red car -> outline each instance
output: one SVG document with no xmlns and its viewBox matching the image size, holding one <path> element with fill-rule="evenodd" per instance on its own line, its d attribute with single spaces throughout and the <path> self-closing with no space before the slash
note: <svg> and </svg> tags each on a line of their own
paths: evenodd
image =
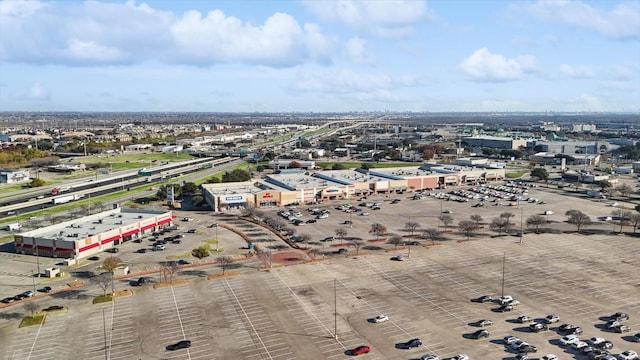
<svg viewBox="0 0 640 360">
<path fill-rule="evenodd" d="M 356 348 L 351 350 L 351 355 L 355 356 L 369 353 L 371 349 L 370 348 L 369 346 L 360 346 Z"/>
</svg>

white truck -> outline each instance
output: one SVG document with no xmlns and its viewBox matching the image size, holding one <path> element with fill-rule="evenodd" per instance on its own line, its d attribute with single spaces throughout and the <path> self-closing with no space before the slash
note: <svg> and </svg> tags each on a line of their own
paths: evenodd
<svg viewBox="0 0 640 360">
<path fill-rule="evenodd" d="M 19 223 L 10 223 L 5 226 L 5 230 L 9 231 L 13 231 L 18 230 L 22 228 L 22 225 Z"/>
<path fill-rule="evenodd" d="M 72 195 L 68 195 L 57 197 L 51 200 L 52 204 L 55 205 L 61 204 L 80 199 L 80 198 L 84 197 L 84 194 L 70 194 Z"/>
<path fill-rule="evenodd" d="M 590 198 L 606 199 L 606 197 L 602 192 L 593 190 L 588 190 L 587 192 L 587 196 L 592 197 Z"/>
</svg>

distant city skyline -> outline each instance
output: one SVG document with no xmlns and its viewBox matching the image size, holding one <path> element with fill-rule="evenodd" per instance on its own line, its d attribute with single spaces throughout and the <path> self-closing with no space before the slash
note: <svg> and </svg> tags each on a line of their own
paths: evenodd
<svg viewBox="0 0 640 360">
<path fill-rule="evenodd" d="M 254 0 L 202 1 L 76 1 L 0 0 L 0 111 L 232 112 L 377 112 L 640 112 L 640 0 L 598 1 L 543 0 L 537 1 L 494 1 L 344 0 L 258 1 Z"/>
</svg>

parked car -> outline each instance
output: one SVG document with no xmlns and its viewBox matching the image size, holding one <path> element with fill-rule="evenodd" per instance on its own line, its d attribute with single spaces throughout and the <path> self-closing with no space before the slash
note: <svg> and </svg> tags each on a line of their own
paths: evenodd
<svg viewBox="0 0 640 360">
<path fill-rule="evenodd" d="M 514 298 L 512 296 L 508 295 L 503 295 L 498 299 L 500 304 L 503 305 L 509 303 L 509 302 L 514 300 Z"/>
<path fill-rule="evenodd" d="M 189 348 L 191 345 L 191 341 L 189 340 L 183 340 L 174 344 L 168 345 L 166 346 L 166 350 L 170 351 L 174 351 L 176 350 Z"/>
<path fill-rule="evenodd" d="M 319 241 L 323 242 L 330 242 L 334 240 L 334 237 L 332 236 L 328 236 L 330 237 L 326 237 L 323 239 Z"/>
<path fill-rule="evenodd" d="M 496 309 L 495 310 L 495 311 L 500 312 L 506 312 L 514 310 L 512 309 L 514 308 L 510 305 L 503 305 Z"/>
<path fill-rule="evenodd" d="M 512 336 L 505 336 L 503 339 L 504 343 L 508 345 L 510 345 L 520 340 L 518 337 Z"/>
<path fill-rule="evenodd" d="M 110 248 L 104 251 L 111 253 L 117 253 L 119 252 L 119 248 L 113 247 L 111 248 Z"/>
<path fill-rule="evenodd" d="M 350 350 L 350 354 L 354 356 L 365 354 L 369 353 L 371 351 L 370 347 L 365 345 L 366 346 L 360 346 Z"/>
<path fill-rule="evenodd" d="M 140 249 L 139 249 L 135 252 L 138 253 L 146 253 L 147 249 L 142 248 Z"/>
<path fill-rule="evenodd" d="M 161 244 L 159 244 L 155 245 L 152 249 L 154 251 L 162 251 L 166 249 L 166 246 Z"/>
<path fill-rule="evenodd" d="M 65 307 L 61 305 L 53 305 L 43 309 L 42 311 L 46 312 L 57 311 L 65 309 Z"/>
<path fill-rule="evenodd" d="M 590 345 L 594 345 L 594 346 L 602 342 L 606 341 L 606 339 L 599 337 L 593 337 L 587 340 L 587 341 Z"/>
<path fill-rule="evenodd" d="M 44 287 L 39 290 L 40 292 L 49 293 L 53 290 L 52 289 L 50 286 L 46 286 Z"/>
<path fill-rule="evenodd" d="M 450 359 L 453 360 L 469 360 L 469 356 L 465 354 L 457 354 Z"/>
<path fill-rule="evenodd" d="M 398 255 L 393 257 L 392 256 L 391 260 L 398 261 L 404 261 L 405 259 L 404 255 Z"/>
<path fill-rule="evenodd" d="M 606 341 L 597 344 L 594 346 L 600 349 L 607 350 L 614 348 L 613 347 L 613 343 L 610 341 L 606 340 Z"/>
<path fill-rule="evenodd" d="M 618 360 L 637 360 L 639 357 L 637 352 L 632 350 L 627 350 L 618 355 Z"/>
<path fill-rule="evenodd" d="M 12 303 L 16 301 L 17 300 L 13 297 L 7 297 L 3 299 L 0 301 L 3 303 Z"/>
<path fill-rule="evenodd" d="M 630 318 L 628 313 L 618 312 L 617 312 L 608 317 L 612 320 L 619 320 L 617 321 L 629 320 L 629 318 Z"/>
<path fill-rule="evenodd" d="M 479 320 L 474 324 L 477 326 L 481 327 L 493 325 L 493 321 L 491 320 L 485 319 L 481 319 L 483 320 Z"/>
<path fill-rule="evenodd" d="M 545 317 L 545 321 L 549 324 L 558 322 L 560 319 L 559 315 L 555 314 L 551 314 Z"/>
<path fill-rule="evenodd" d="M 471 334 L 471 337 L 474 339 L 480 339 L 485 337 L 489 337 L 490 333 L 488 330 L 484 329 L 480 330 L 479 330 Z"/>
<path fill-rule="evenodd" d="M 419 347 L 422 345 L 422 341 L 420 339 L 416 338 L 410 340 L 405 343 L 404 342 L 404 347 L 408 349 L 414 348 L 415 347 Z"/>
<path fill-rule="evenodd" d="M 634 341 L 635 342 L 636 342 L 640 343 L 640 332 L 635 334 L 630 338 Z"/>
<path fill-rule="evenodd" d="M 560 339 L 560 345 L 567 346 L 568 346 L 576 342 L 580 341 L 577 335 L 566 335 Z"/>
<path fill-rule="evenodd" d="M 493 300 L 492 296 L 488 295 L 484 295 L 476 299 L 477 302 L 483 303 L 488 302 L 492 302 Z"/>
<path fill-rule="evenodd" d="M 375 323 L 379 323 L 390 320 L 389 319 L 389 317 L 383 314 L 380 314 L 372 319 L 373 322 Z"/>
<path fill-rule="evenodd" d="M 344 248 L 342 248 L 338 250 L 337 253 L 340 254 L 346 254 L 348 251 L 348 249 Z"/>
<path fill-rule="evenodd" d="M 427 354 L 422 356 L 418 359 L 423 360 L 440 360 L 440 358 L 438 356 L 429 354 Z"/>
<path fill-rule="evenodd" d="M 547 355 L 542 356 L 540 360 L 558 360 L 558 357 L 556 355 L 552 354 L 547 354 Z"/>
<path fill-rule="evenodd" d="M 524 353 L 533 353 L 537 352 L 537 347 L 529 344 L 524 344 L 518 348 L 518 351 Z"/>
<path fill-rule="evenodd" d="M 548 326 L 547 324 L 539 323 L 536 322 L 529 325 L 529 327 L 530 331 L 535 332 L 545 331 L 548 330 Z"/>
<path fill-rule="evenodd" d="M 193 234 L 197 232 L 197 229 L 190 229 L 186 232 L 192 234 Z"/>
<path fill-rule="evenodd" d="M 516 318 L 517 322 L 522 323 L 532 322 L 533 320 L 533 318 L 531 318 L 526 315 L 521 315 L 517 319 Z"/>
<path fill-rule="evenodd" d="M 33 291 L 32 290 L 28 290 L 24 292 L 21 294 L 25 296 L 25 298 L 28 297 L 33 297 L 35 295 Z"/>
<path fill-rule="evenodd" d="M 619 325 L 613 329 L 615 332 L 620 333 L 630 332 L 630 327 L 626 325 Z"/>
<path fill-rule="evenodd" d="M 569 324 L 564 324 L 559 326 L 558 331 L 563 334 L 572 334 L 579 335 L 583 333 L 583 331 L 580 327 Z"/>
</svg>

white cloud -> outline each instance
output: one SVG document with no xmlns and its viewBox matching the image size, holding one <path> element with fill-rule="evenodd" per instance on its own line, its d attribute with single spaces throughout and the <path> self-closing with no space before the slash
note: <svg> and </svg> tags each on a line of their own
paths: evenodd
<svg viewBox="0 0 640 360">
<path fill-rule="evenodd" d="M 373 59 L 370 54 L 366 50 L 366 40 L 359 37 L 356 37 L 349 39 L 345 45 L 345 50 L 348 56 L 353 63 L 360 65 L 368 65 L 373 63 Z"/>
<path fill-rule="evenodd" d="M 34 83 L 27 89 L 14 94 L 11 97 L 14 99 L 24 101 L 34 101 L 49 100 L 51 99 L 51 95 L 50 91 L 39 83 Z"/>
<path fill-rule="evenodd" d="M 461 62 L 460 66 L 463 71 L 475 81 L 496 82 L 512 81 L 520 78 L 526 73 L 535 71 L 536 67 L 536 62 L 534 56 L 526 55 L 511 59 L 499 54 L 493 54 L 486 48 L 482 48 L 477 50 L 469 57 Z"/>
<path fill-rule="evenodd" d="M 217 10 L 202 14 L 197 11 L 188 11 L 180 15 L 169 12 L 156 10 L 145 4 L 136 5 L 132 0 L 123 4 L 89 1 L 82 3 L 59 3 L 54 6 L 36 1 L 1 1 L 0 6 L 2 45 L 1 60 L 15 62 L 94 65 L 105 64 L 140 63 L 150 61 L 163 61 L 171 63 L 206 65 L 224 62 L 239 62 L 277 67 L 282 66 L 292 66 L 307 62 L 329 63 L 332 44 L 315 24 L 299 24 L 291 15 L 276 12 L 257 27 Z"/>
<path fill-rule="evenodd" d="M 577 111 L 600 111 L 605 110 L 600 100 L 596 96 L 589 94 L 580 94 L 568 100 L 568 104 L 572 110 Z"/>
<path fill-rule="evenodd" d="M 554 22 L 587 29 L 598 32 L 608 37 L 624 39 L 627 38 L 640 38 L 640 2 L 634 1 L 627 1 L 619 4 L 610 10 L 597 9 L 581 1 L 565 0 L 541 0 L 536 3 L 528 6 L 527 7 L 532 14 L 538 18 L 545 21 Z M 607 5 L 613 2 L 599 2 Z"/>
<path fill-rule="evenodd" d="M 433 19 L 433 15 L 428 8 L 425 0 L 381 0 L 371 1 L 349 0 L 308 0 L 303 3 L 314 13 L 323 19 L 343 23 L 352 29 L 383 37 L 392 37 L 405 36 L 413 32 L 413 25 L 426 20 Z"/>
<path fill-rule="evenodd" d="M 571 77 L 576 78 L 590 78 L 594 75 L 590 68 L 578 66 L 573 66 L 565 64 L 560 65 L 560 71 L 566 74 Z"/>
</svg>

